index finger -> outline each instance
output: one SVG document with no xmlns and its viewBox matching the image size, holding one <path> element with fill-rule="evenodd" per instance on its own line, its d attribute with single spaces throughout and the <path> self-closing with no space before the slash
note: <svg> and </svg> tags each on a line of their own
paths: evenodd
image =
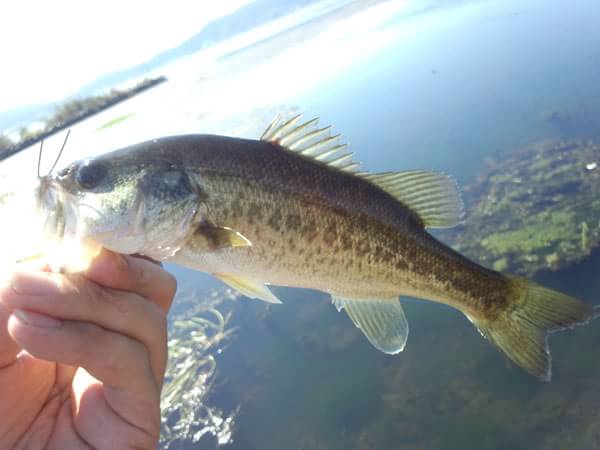
<svg viewBox="0 0 600 450">
<path fill-rule="evenodd" d="M 4 307 L 0 297 L 0 369 L 1 369 L 13 363 L 17 355 L 21 349 L 8 333 L 7 323 L 12 311 Z"/>
<path fill-rule="evenodd" d="M 8 320 L 13 311 L 5 306 L 3 300 L 5 290 L 8 286 L 8 278 L 0 280 L 0 369 L 6 367 L 14 362 L 19 352 L 22 350 L 18 344 L 13 340 L 8 331 Z M 35 270 L 46 270 L 45 263 L 36 261 L 28 264 L 22 264 L 18 267 L 26 267 Z M 0 274 L 1 276 L 6 274 Z"/>
<path fill-rule="evenodd" d="M 177 283 L 175 277 L 155 263 L 141 257 L 122 255 L 103 249 L 98 256 L 93 260 L 84 274 L 87 278 L 105 287 L 136 293 L 143 297 L 148 299 L 157 305 L 167 314 L 177 289 Z"/>
</svg>

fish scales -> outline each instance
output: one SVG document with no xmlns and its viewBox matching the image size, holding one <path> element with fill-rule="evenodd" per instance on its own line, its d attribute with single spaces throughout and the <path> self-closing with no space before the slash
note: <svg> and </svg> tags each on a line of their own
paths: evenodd
<svg viewBox="0 0 600 450">
<path fill-rule="evenodd" d="M 222 271 L 263 277 L 268 272 L 271 284 L 313 288 L 348 296 L 383 298 L 405 295 L 437 299 L 455 306 L 466 307 L 475 314 L 489 314 L 503 303 L 507 286 L 504 280 L 438 243 L 431 235 L 422 232 L 422 225 L 410 210 L 385 192 L 367 181 L 296 155 L 272 148 L 276 144 L 233 138 L 208 136 L 196 139 L 197 149 L 190 151 L 187 145 L 181 146 L 176 142 L 161 142 L 162 148 L 157 150 L 171 155 L 180 151 L 187 167 L 203 167 L 202 172 L 192 175 L 202 179 L 207 193 L 207 214 L 212 222 L 225 224 L 239 231 L 253 243 L 252 248 L 221 251 L 222 258 L 183 249 L 180 257 L 192 259 L 199 269 L 209 269 L 219 258 Z M 481 272 L 488 272 L 489 277 L 483 278 Z"/>
<path fill-rule="evenodd" d="M 409 327 L 398 297 L 409 296 L 445 303 L 462 311 L 476 326 L 480 333 L 523 369 L 544 380 L 550 379 L 550 355 L 547 343 L 547 333 L 589 321 L 594 316 L 591 305 L 525 280 L 482 267 L 435 239 L 426 229 L 456 225 L 462 214 L 462 203 L 454 180 L 442 173 L 421 170 L 379 173 L 357 172 L 358 166 L 335 136 L 329 137 L 330 127 L 319 128 L 315 119 L 298 126 L 299 116 L 286 121 L 277 118 L 259 140 L 207 135 L 185 135 L 156 139 L 75 163 L 56 174 L 40 177 L 36 196 L 46 229 L 58 239 L 93 242 L 116 252 L 137 253 L 211 273 L 244 295 L 273 303 L 281 303 L 267 284 L 317 289 L 330 294 L 335 308 L 344 311 L 375 347 L 391 355 L 404 350 Z"/>
</svg>

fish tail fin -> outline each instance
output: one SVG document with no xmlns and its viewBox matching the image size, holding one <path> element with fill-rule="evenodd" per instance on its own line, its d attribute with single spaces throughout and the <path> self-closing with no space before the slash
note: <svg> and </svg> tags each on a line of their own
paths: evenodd
<svg viewBox="0 0 600 450">
<path fill-rule="evenodd" d="M 591 305 L 556 291 L 548 289 L 519 278 L 508 278 L 510 297 L 506 308 L 498 312 L 493 319 L 478 319 L 470 318 L 478 328 L 482 335 L 497 345 L 504 354 L 524 370 L 545 381 L 549 381 L 551 377 L 551 357 L 547 339 L 549 333 L 589 322 L 594 316 L 594 310 Z"/>
</svg>

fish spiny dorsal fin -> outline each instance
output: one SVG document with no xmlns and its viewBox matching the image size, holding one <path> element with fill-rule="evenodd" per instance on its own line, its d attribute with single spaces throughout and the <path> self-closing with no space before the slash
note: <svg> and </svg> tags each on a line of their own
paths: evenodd
<svg viewBox="0 0 600 450">
<path fill-rule="evenodd" d="M 318 128 L 319 119 L 315 118 L 306 122 L 298 124 L 302 115 L 298 115 L 286 120 L 278 115 L 267 128 L 261 137 L 261 140 L 275 143 L 287 150 L 346 172 L 355 172 L 361 165 L 352 159 L 352 153 L 346 151 L 347 145 L 338 143 L 340 135 L 331 136 L 331 127 Z"/>
<path fill-rule="evenodd" d="M 367 172 L 357 172 L 361 164 L 353 160 L 352 153 L 346 151 L 347 145 L 338 143 L 340 135 L 331 136 L 331 127 L 318 128 L 318 118 L 316 118 L 300 124 L 301 114 L 285 119 L 278 115 L 270 124 L 262 135 L 261 140 L 275 143 L 287 150 L 343 171 L 352 173 L 369 181 L 387 192 L 413 211 L 420 217 L 425 227 L 440 228 L 453 226 L 461 221 L 463 214 L 462 200 L 455 179 L 440 172 L 420 170 L 372 174 Z"/>
<path fill-rule="evenodd" d="M 440 172 L 420 170 L 380 173 L 372 174 L 363 172 L 358 175 L 368 180 L 393 196 L 417 214 L 423 222 L 425 227 L 441 228 L 454 226 L 460 222 L 463 216 L 463 204 L 457 184 L 454 178 Z"/>
</svg>

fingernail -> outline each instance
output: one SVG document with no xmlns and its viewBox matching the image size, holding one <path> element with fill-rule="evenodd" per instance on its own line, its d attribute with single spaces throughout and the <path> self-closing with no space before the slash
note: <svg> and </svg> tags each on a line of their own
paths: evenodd
<svg viewBox="0 0 600 450">
<path fill-rule="evenodd" d="M 116 266 L 117 266 L 119 270 L 125 270 L 129 269 L 130 265 L 128 256 L 119 254 L 113 253 L 115 260 Z"/>
<path fill-rule="evenodd" d="M 28 325 L 35 327 L 44 328 L 56 328 L 62 326 L 62 321 L 52 318 L 48 316 L 33 312 L 19 309 L 15 309 L 12 314 L 17 317 L 21 321 Z"/>
<path fill-rule="evenodd" d="M 62 279 L 60 275 L 40 272 L 41 273 L 21 272 L 13 276 L 10 283 L 12 288 L 17 294 L 26 295 L 49 295 L 59 293 Z"/>
</svg>

